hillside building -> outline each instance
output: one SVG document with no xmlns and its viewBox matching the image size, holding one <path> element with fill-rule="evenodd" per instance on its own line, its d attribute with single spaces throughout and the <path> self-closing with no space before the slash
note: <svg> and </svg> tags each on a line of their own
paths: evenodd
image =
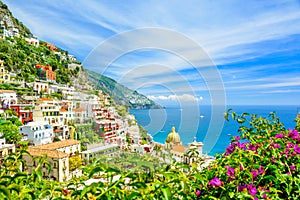
<svg viewBox="0 0 300 200">
<path fill-rule="evenodd" d="M 11 105 L 17 104 L 18 100 L 16 92 L 12 90 L 0 90 L 0 98 L 1 104 L 3 109 L 6 109 L 11 107 Z"/>
<path fill-rule="evenodd" d="M 26 137 L 28 141 L 32 142 L 35 146 L 45 144 L 52 143 L 52 140 L 54 136 L 53 130 L 52 126 L 45 122 L 30 122 L 25 125 L 20 127 L 19 129 L 24 139 L 22 140 L 27 140 L 25 139 Z"/>
<path fill-rule="evenodd" d="M 9 82 L 11 78 L 10 77 L 10 72 L 9 72 L 5 69 L 4 62 L 5 61 L 0 60 L 0 84 Z"/>
<path fill-rule="evenodd" d="M 13 144 L 7 144 L 5 138 L 0 138 L 0 156 L 0 160 L 5 158 L 10 154 L 15 153 L 15 145 Z M 0 137 L 3 135 L 1 133 Z"/>
<path fill-rule="evenodd" d="M 52 82 L 56 82 L 56 74 L 53 70 L 52 72 L 52 67 L 48 65 L 46 66 L 40 64 L 36 64 L 35 67 L 37 70 L 37 74 L 41 80 Z"/>
<path fill-rule="evenodd" d="M 56 142 L 48 144 L 31 147 L 29 147 L 27 151 L 28 151 L 30 155 L 24 155 L 23 158 L 25 162 L 25 166 L 24 166 L 23 170 L 31 174 L 36 167 L 38 163 L 34 158 L 38 157 L 42 157 L 47 154 L 47 161 L 50 165 L 51 169 L 49 173 L 47 166 L 44 164 L 41 168 L 43 178 L 54 180 L 61 182 L 69 180 L 73 177 L 78 177 L 82 175 L 82 171 L 76 167 L 72 166 L 72 163 L 69 162 L 72 157 L 80 155 L 80 141 L 74 140 L 63 140 L 65 141 Z"/>
</svg>

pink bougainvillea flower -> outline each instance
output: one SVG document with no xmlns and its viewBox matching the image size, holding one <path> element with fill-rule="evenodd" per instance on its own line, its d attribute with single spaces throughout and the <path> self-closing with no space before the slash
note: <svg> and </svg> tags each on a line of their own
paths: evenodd
<svg viewBox="0 0 300 200">
<path fill-rule="evenodd" d="M 290 130 L 289 134 L 288 132 L 288 137 L 289 137 L 296 140 L 297 138 L 298 140 L 299 134 L 297 130 Z"/>
<path fill-rule="evenodd" d="M 251 172 L 252 176 L 253 179 L 257 177 L 259 173 L 257 173 L 259 172 L 255 170 Z"/>
<path fill-rule="evenodd" d="M 200 196 L 201 192 L 200 190 L 196 190 L 195 194 L 197 195 L 195 196 Z"/>
<path fill-rule="evenodd" d="M 281 145 L 280 144 L 276 144 L 275 142 L 274 147 L 275 148 L 281 148 Z"/>
<path fill-rule="evenodd" d="M 294 151 L 298 154 L 300 154 L 300 148 L 298 144 L 297 143 L 294 147 Z"/>
<path fill-rule="evenodd" d="M 294 148 L 294 144 L 290 142 L 287 144 L 287 148 Z"/>
<path fill-rule="evenodd" d="M 276 138 L 284 138 L 284 136 L 281 132 L 280 134 L 276 134 L 275 137 Z"/>
<path fill-rule="evenodd" d="M 246 184 L 241 185 L 240 183 L 238 186 L 238 192 L 241 192 L 248 187 L 247 186 Z"/>
<path fill-rule="evenodd" d="M 290 165 L 290 170 L 295 171 L 296 170 L 296 166 L 292 165 Z"/>
<path fill-rule="evenodd" d="M 256 195 L 257 191 L 256 187 L 254 186 L 256 185 L 251 184 L 247 186 L 248 193 L 254 197 Z"/>
<path fill-rule="evenodd" d="M 260 165 L 259 169 L 258 167 L 258 172 L 259 174 L 263 174 L 264 173 L 264 169 L 262 165 Z"/>
<path fill-rule="evenodd" d="M 256 147 L 252 144 L 250 144 L 248 148 L 248 150 L 255 151 L 256 151 Z"/>
<path fill-rule="evenodd" d="M 230 177 L 234 177 L 235 169 L 230 167 L 231 166 L 226 166 L 227 170 L 226 174 Z"/>
<path fill-rule="evenodd" d="M 219 178 L 215 177 L 209 182 L 210 185 L 218 187 L 222 185 L 223 183 Z"/>
</svg>

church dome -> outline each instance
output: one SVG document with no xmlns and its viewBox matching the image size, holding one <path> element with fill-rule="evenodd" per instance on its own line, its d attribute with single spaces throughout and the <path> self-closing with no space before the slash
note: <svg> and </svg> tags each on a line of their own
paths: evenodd
<svg viewBox="0 0 300 200">
<path fill-rule="evenodd" d="M 168 135 L 166 141 L 166 143 L 181 143 L 180 137 L 178 133 L 175 131 L 175 127 L 173 125 L 172 130 Z"/>
</svg>

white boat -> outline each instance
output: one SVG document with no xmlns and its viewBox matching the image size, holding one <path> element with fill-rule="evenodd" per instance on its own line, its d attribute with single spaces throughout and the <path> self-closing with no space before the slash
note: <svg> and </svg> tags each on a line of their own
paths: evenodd
<svg viewBox="0 0 300 200">
<path fill-rule="evenodd" d="M 204 115 L 200 115 L 200 118 L 204 118 Z"/>
</svg>

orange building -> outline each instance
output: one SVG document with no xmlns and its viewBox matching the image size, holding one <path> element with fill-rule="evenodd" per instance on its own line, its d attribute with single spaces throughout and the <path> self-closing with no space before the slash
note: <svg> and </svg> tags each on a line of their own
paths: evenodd
<svg viewBox="0 0 300 200">
<path fill-rule="evenodd" d="M 48 43 L 44 43 L 46 44 L 42 45 L 48 47 L 50 51 L 58 51 L 58 50 L 55 45 Z"/>
<path fill-rule="evenodd" d="M 52 67 L 50 66 L 45 66 L 40 64 L 36 64 L 35 66 L 37 70 L 37 73 L 40 79 L 47 81 L 56 81 L 56 74 L 53 70 L 52 72 Z"/>
</svg>

